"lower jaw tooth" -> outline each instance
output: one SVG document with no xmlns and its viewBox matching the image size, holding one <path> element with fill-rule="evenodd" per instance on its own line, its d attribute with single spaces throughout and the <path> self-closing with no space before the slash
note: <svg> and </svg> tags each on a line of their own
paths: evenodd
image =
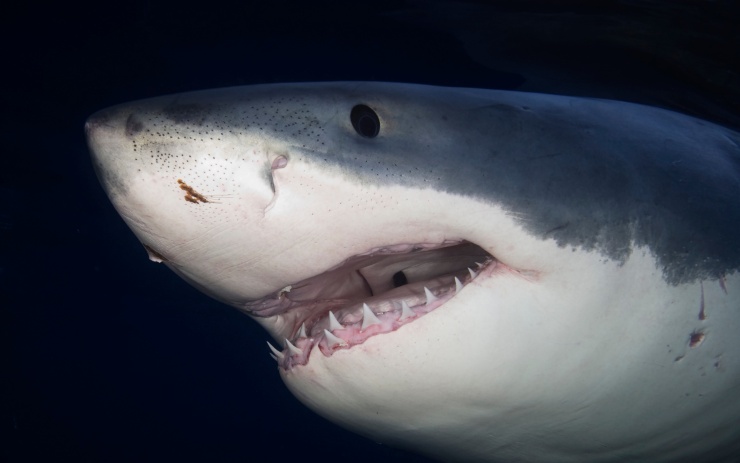
<svg viewBox="0 0 740 463">
<path fill-rule="evenodd" d="M 331 331 L 347 329 L 357 329 L 354 321 L 345 319 L 345 323 L 348 323 L 348 328 L 340 323 L 332 311 L 328 312 L 329 325 L 328 329 L 324 329 L 323 333 L 329 348 L 342 347 L 346 347 L 350 344 L 345 340 L 333 334 Z M 362 320 L 360 331 L 361 332 L 374 325 L 383 323 L 366 303 L 362 303 Z M 402 321 L 419 315 L 414 312 L 405 300 L 400 300 L 401 313 L 397 321 Z M 426 287 L 423 287 L 427 305 L 440 299 Z M 388 300 L 379 303 L 382 309 L 384 303 L 389 310 L 380 312 L 384 314 L 397 309 L 397 301 Z M 465 286 L 458 277 L 454 277 L 455 290 L 455 294 L 462 290 Z M 305 324 L 303 324 L 296 335 L 296 339 L 306 338 L 307 334 Z M 286 345 L 292 354 L 304 352 L 286 340 Z M 478 274 L 470 268 L 468 268 L 471 279 L 476 277 Z M 351 319 L 355 318 L 350 316 Z"/>
<path fill-rule="evenodd" d="M 291 353 L 292 354 L 300 355 L 303 354 L 303 350 L 295 346 L 286 338 L 285 340 L 286 344 L 286 345 Z"/>
<path fill-rule="evenodd" d="M 380 324 L 381 322 L 370 309 L 367 304 L 363 304 L 363 323 L 362 321 L 361 331 L 363 331 L 367 328 L 374 325 Z"/>
<path fill-rule="evenodd" d="M 402 308 L 402 312 L 400 317 L 399 320 L 403 320 L 414 316 L 415 314 L 410 308 L 406 302 L 407 301 L 402 301 L 401 304 Z"/>
<path fill-rule="evenodd" d="M 439 299 L 431 293 L 431 291 L 426 287 L 424 287 L 424 291 L 426 296 L 426 304 L 430 304 L 430 303 L 435 301 Z"/>
<path fill-rule="evenodd" d="M 324 335 L 327 341 L 329 348 L 332 348 L 336 346 L 348 346 L 347 342 L 340 338 L 334 335 L 329 331 L 325 329 L 324 331 Z"/>
</svg>

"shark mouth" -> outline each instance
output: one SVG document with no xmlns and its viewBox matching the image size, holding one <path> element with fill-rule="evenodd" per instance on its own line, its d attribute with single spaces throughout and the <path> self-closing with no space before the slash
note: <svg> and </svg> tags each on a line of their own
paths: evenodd
<svg viewBox="0 0 740 463">
<path fill-rule="evenodd" d="M 315 346 L 327 357 L 338 351 L 361 344 L 371 337 L 394 331 L 436 309 L 452 298 L 473 280 L 483 275 L 489 275 L 500 263 L 480 247 L 470 242 L 460 240 L 434 244 L 403 244 L 373 249 L 350 258 L 321 274 L 288 286 L 261 299 L 246 303 L 244 308 L 256 317 L 276 317 L 279 336 L 284 337 L 284 350 L 278 350 L 268 342 L 272 357 L 277 361 L 280 367 L 287 370 L 307 363 L 311 352 Z"/>
</svg>

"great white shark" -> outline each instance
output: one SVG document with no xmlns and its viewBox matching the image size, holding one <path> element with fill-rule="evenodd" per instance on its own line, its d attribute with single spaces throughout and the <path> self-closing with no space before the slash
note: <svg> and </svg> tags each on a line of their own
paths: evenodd
<svg viewBox="0 0 740 463">
<path fill-rule="evenodd" d="M 113 205 L 156 262 L 161 262 L 204 292 L 250 315 L 275 339 L 269 347 L 284 383 L 304 404 L 335 423 L 380 442 L 417 451 L 439 460 L 482 462 L 670 462 L 733 461 L 740 446 L 740 134 L 724 127 L 662 109 L 615 101 L 503 91 L 370 82 L 337 82 L 257 85 L 171 95 L 116 106 L 94 114 L 85 125 L 95 170 Z"/>
</svg>

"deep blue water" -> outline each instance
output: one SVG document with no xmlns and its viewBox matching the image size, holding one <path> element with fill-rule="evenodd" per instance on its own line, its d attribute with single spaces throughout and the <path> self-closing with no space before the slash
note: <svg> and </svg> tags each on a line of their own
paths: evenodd
<svg viewBox="0 0 740 463">
<path fill-rule="evenodd" d="M 93 174 L 83 137 L 83 123 L 88 115 L 111 104 L 167 93 L 222 86 L 285 81 L 380 80 L 553 92 L 617 98 L 666 106 L 736 127 L 740 126 L 738 11 L 727 2 L 633 2 L 559 2 L 558 7 L 547 1 L 445 3 L 430 1 L 318 2 L 243 2 L 215 8 L 210 2 L 165 4 L 138 0 L 124 3 L 28 5 L 4 12 L 2 34 L 4 44 L 0 176 L 0 461 L 144 462 L 149 461 L 290 461 L 305 457 L 365 461 L 428 461 L 357 437 L 312 414 L 286 391 L 264 344 L 269 337 L 249 318 L 197 292 L 161 265 L 150 264 L 142 247 L 113 210 Z"/>
</svg>

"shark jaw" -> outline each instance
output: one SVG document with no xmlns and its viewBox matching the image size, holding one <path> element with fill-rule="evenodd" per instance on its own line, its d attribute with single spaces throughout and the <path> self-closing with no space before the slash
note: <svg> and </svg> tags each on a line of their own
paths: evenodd
<svg viewBox="0 0 740 463">
<path fill-rule="evenodd" d="M 278 316 L 290 323 L 284 323 L 284 348 L 281 352 L 268 342 L 272 357 L 286 370 L 306 364 L 315 346 L 326 358 L 339 350 L 349 349 L 364 342 L 371 337 L 392 332 L 442 306 L 477 278 L 486 278 L 506 267 L 477 245 L 462 240 L 433 244 L 395 245 L 370 250 L 365 253 L 351 257 L 338 266 L 316 276 L 288 286 L 266 297 L 245 304 L 245 309 L 256 316 Z"/>
</svg>

